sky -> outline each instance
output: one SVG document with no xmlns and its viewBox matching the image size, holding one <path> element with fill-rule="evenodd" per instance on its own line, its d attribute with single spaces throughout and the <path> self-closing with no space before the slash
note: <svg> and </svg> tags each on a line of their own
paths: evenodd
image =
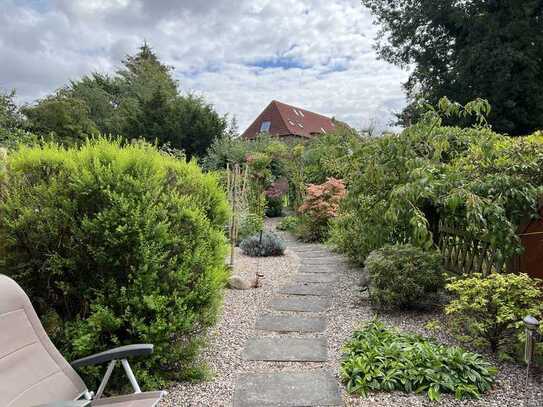
<svg viewBox="0 0 543 407">
<path fill-rule="evenodd" d="M 378 59 L 373 47 L 378 29 L 369 11 L 361 5 L 359 0 L 0 0 L 0 89 L 7 91 L 15 88 L 19 102 L 29 103 L 52 92 L 72 80 L 94 71 L 114 73 L 127 54 L 134 54 L 144 41 L 148 42 L 163 62 L 171 66 L 182 91 L 202 95 L 220 113 L 236 117 L 240 132 L 244 130 L 273 99 L 337 118 L 359 129 L 372 124 L 381 129 L 386 128 L 393 118 L 393 113 L 401 110 L 406 103 L 401 84 L 407 80 L 408 72 Z"/>
</svg>

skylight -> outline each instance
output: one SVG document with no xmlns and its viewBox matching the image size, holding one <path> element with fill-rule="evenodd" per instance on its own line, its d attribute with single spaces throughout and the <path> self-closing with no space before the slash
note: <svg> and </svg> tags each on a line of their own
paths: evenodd
<svg viewBox="0 0 543 407">
<path fill-rule="evenodd" d="M 260 132 L 262 132 L 260 133 L 269 132 L 271 126 L 271 122 L 269 121 L 264 121 L 261 123 Z"/>
</svg>

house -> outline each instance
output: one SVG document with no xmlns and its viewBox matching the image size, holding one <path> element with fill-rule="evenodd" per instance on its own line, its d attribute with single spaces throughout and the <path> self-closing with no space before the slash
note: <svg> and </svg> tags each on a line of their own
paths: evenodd
<svg viewBox="0 0 543 407">
<path fill-rule="evenodd" d="M 338 124 L 334 119 L 297 107 L 273 100 L 260 114 L 256 119 L 245 131 L 241 136 L 242 138 L 251 139 L 262 133 L 268 133 L 271 135 L 283 137 L 292 137 L 310 139 L 317 135 L 333 132 Z"/>
</svg>

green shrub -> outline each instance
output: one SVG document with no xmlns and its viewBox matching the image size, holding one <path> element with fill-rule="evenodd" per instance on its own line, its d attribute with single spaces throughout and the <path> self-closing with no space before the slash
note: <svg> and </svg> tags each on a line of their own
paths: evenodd
<svg viewBox="0 0 543 407">
<path fill-rule="evenodd" d="M 379 306 L 389 306 L 403 308 L 410 308 L 416 306 L 425 305 L 436 299 L 445 283 L 441 263 L 441 258 L 439 252 L 426 252 L 419 248 L 412 245 L 387 245 L 380 249 L 373 251 L 366 260 L 365 271 L 369 274 L 370 286 L 370 298 L 373 303 Z"/>
<path fill-rule="evenodd" d="M 463 335 L 459 338 L 473 342 L 477 345 L 488 347 L 494 352 L 500 352 L 500 356 L 505 357 L 512 354 L 522 346 L 524 341 L 523 318 L 528 315 L 540 318 L 543 313 L 543 294 L 541 290 L 541 280 L 533 279 L 524 274 L 502 274 L 494 273 L 484 277 L 477 274 L 467 277 L 459 278 L 449 283 L 446 287 L 454 297 L 446 308 L 446 313 L 452 317 L 453 326 L 458 334 Z"/>
<path fill-rule="evenodd" d="M 267 203 L 265 212 L 266 216 L 271 218 L 275 217 L 279 217 L 282 215 L 283 211 L 283 202 L 282 198 L 271 198 L 267 197 Z"/>
<path fill-rule="evenodd" d="M 452 347 L 439 344 L 432 340 L 414 334 L 404 333 L 385 328 L 383 324 L 377 321 L 373 321 L 364 328 L 355 332 L 351 340 L 345 344 L 340 373 L 342 381 L 346 383 L 348 392 L 366 396 L 371 391 L 398 391 L 421 393 L 426 393 L 430 400 L 439 400 L 442 393 L 453 393 L 457 399 L 477 398 L 492 387 L 496 370 L 478 354 L 465 351 L 458 347 Z"/>
<path fill-rule="evenodd" d="M 280 222 L 277 226 L 277 229 L 281 231 L 294 231 L 299 222 L 299 218 L 296 216 L 285 216 Z"/>
<path fill-rule="evenodd" d="M 278 256 L 283 255 L 285 248 L 284 242 L 274 234 L 267 232 L 263 232 L 262 235 L 258 234 L 247 238 L 240 243 L 240 247 L 244 254 L 254 257 L 259 257 Z"/>
<path fill-rule="evenodd" d="M 430 111 L 414 125 L 407 128 L 400 134 L 371 138 L 355 149 L 350 159 L 355 170 L 346 173 L 344 180 L 350 192 L 342 202 L 338 216 L 333 222 L 331 242 L 361 266 L 370 252 L 387 244 L 410 243 L 423 247 L 431 247 L 437 238 L 440 224 L 450 224 L 466 238 L 489 242 L 498 262 L 505 262 L 520 251 L 520 240 L 516 234 L 519 221 L 526 216 L 537 216 L 537 203 L 543 187 L 543 145 L 541 136 L 512 138 L 494 133 L 491 129 L 480 125 L 470 128 L 450 127 L 443 124 L 458 112 L 464 117 L 473 114 L 479 123 L 485 123 L 480 114 L 489 107 L 479 101 L 462 107 L 443 98 L 438 111 Z"/>
<path fill-rule="evenodd" d="M 245 213 L 240 216 L 238 230 L 238 242 L 240 242 L 248 237 L 253 235 L 262 230 L 263 226 L 263 219 L 259 215 L 251 213 Z"/>
<path fill-rule="evenodd" d="M 266 196 L 267 200 L 266 211 L 266 216 L 271 217 L 278 217 L 282 215 L 283 207 L 283 197 L 288 194 L 289 187 L 289 183 L 284 177 L 272 183 L 265 191 Z"/>
<path fill-rule="evenodd" d="M 327 178 L 334 177 L 332 178 L 343 179 L 351 173 L 355 171 L 357 163 L 352 160 L 352 156 L 353 150 L 357 149 L 363 142 L 359 135 L 351 129 L 339 125 L 334 133 L 328 133 L 312 139 L 306 143 L 303 153 L 303 170 L 306 183 L 319 184 L 326 182 Z"/>
<path fill-rule="evenodd" d="M 113 347 L 133 343 L 154 343 L 155 351 L 152 356 L 136 362 L 133 367 L 145 386 L 154 388 L 171 379 L 178 379 L 192 369 L 202 334 L 215 320 L 226 275 L 224 264 L 226 245 L 222 230 L 228 216 L 227 201 L 214 176 L 203 174 L 195 163 L 186 163 L 160 153 L 151 146 L 140 144 L 121 147 L 119 142 L 100 139 L 86 142 L 80 149 L 65 149 L 52 145 L 36 148 L 23 147 L 9 155 L 7 191 L 1 203 L 0 242 L 2 251 L 1 272 L 11 276 L 23 286 L 62 353 L 70 360 Z M 89 385 L 96 384 L 99 371 L 91 368 L 86 371 Z"/>
</svg>

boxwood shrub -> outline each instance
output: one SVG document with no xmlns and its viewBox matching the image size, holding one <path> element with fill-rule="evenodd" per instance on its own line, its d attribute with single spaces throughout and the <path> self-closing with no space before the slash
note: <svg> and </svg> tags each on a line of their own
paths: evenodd
<svg viewBox="0 0 543 407">
<path fill-rule="evenodd" d="M 445 284 L 445 280 L 439 252 L 433 251 L 424 251 L 420 248 L 409 244 L 399 244 L 395 245 L 386 245 L 380 249 L 373 251 L 366 260 L 365 271 L 369 276 L 370 298 L 373 304 L 384 307 L 411 308 L 429 305 L 437 299 Z"/>
<path fill-rule="evenodd" d="M 214 322 L 225 277 L 224 260 L 226 245 L 222 229 L 228 216 L 227 202 L 214 176 L 203 174 L 195 163 L 187 163 L 161 153 L 151 146 L 143 144 L 121 146 L 120 142 L 100 139 L 88 142 L 79 149 L 66 149 L 53 145 L 36 148 L 22 148 L 10 154 L 8 161 L 9 176 L 1 205 L 0 230 L 1 272 L 13 277 L 26 290 L 53 340 L 69 360 L 120 345 L 135 343 L 154 343 L 155 351 L 152 356 L 134 363 L 136 374 L 146 387 L 154 387 L 194 373 L 194 362 L 202 332 Z M 87 369 L 85 378 L 91 385 L 96 383 L 97 370 Z"/>
</svg>

